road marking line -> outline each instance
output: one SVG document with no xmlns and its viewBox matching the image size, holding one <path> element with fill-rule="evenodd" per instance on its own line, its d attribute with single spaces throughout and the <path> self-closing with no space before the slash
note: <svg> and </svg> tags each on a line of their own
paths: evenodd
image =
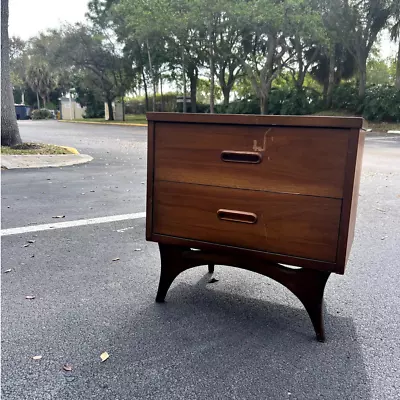
<svg viewBox="0 0 400 400">
<path fill-rule="evenodd" d="M 42 231 L 59 229 L 97 224 L 114 222 L 127 220 L 131 220 L 145 218 L 147 212 L 142 212 L 138 213 L 126 214 L 103 217 L 93 218 L 81 220 L 66 221 L 64 222 L 46 224 L 30 226 L 5 229 L 1 229 L 1 236 L 7 236 L 26 233 Z"/>
</svg>

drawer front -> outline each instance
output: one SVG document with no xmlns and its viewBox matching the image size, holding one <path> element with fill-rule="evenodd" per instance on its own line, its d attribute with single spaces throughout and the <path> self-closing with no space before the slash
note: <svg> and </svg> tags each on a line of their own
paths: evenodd
<svg viewBox="0 0 400 400">
<path fill-rule="evenodd" d="M 335 129 L 233 125 L 194 124 L 157 122 L 155 126 L 155 180 L 161 180 L 277 192 L 294 193 L 337 198 L 342 198 L 348 139 L 348 131 Z"/>
<path fill-rule="evenodd" d="M 160 181 L 154 185 L 153 233 L 222 244 L 257 250 L 324 261 L 335 262 L 341 209 L 341 200 L 337 199 L 224 188 Z"/>
</svg>

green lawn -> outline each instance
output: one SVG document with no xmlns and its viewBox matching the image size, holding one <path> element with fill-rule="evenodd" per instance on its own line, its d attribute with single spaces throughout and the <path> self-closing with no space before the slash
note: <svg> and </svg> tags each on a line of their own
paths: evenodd
<svg viewBox="0 0 400 400">
<path fill-rule="evenodd" d="M 58 146 L 46 144 L 36 143 L 24 143 L 22 144 L 11 147 L 1 146 L 1 154 L 6 155 L 44 155 L 65 154 L 72 154 L 74 153 L 65 148 Z"/>
<path fill-rule="evenodd" d="M 103 118 L 91 118 L 83 119 L 85 118 L 80 119 L 76 119 L 73 121 L 82 122 L 100 122 L 109 124 L 122 123 L 127 123 L 146 124 L 147 126 L 147 120 L 145 115 L 143 114 L 140 114 L 136 115 L 126 115 L 125 117 L 126 121 L 107 121 Z"/>
<path fill-rule="evenodd" d="M 375 122 L 367 121 L 365 119 L 364 125 L 363 127 L 367 129 L 372 129 L 373 132 L 386 132 L 389 130 L 396 130 L 400 131 L 400 123 Z M 324 111 L 316 113 L 315 115 L 322 116 L 338 116 L 349 117 L 354 116 L 354 114 L 329 110 L 328 111 Z"/>
<path fill-rule="evenodd" d="M 100 122 L 109 124 L 122 123 L 130 123 L 143 124 L 147 125 L 146 117 L 143 113 L 139 115 L 126 115 L 126 121 L 106 121 L 102 118 L 79 119 L 73 120 L 79 122 Z M 375 122 L 365 121 L 364 128 L 372 129 L 372 131 L 377 132 L 385 132 L 389 130 L 400 130 L 400 123 L 388 123 L 384 122 L 380 123 Z M 314 114 L 321 116 L 346 116 L 344 117 L 354 116 L 353 114 L 328 110 L 329 111 L 324 111 Z"/>
</svg>

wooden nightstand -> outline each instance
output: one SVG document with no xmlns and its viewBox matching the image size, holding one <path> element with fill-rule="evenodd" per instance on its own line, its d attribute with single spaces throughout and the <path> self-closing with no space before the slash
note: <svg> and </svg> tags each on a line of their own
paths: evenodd
<svg viewBox="0 0 400 400">
<path fill-rule="evenodd" d="M 188 268 L 206 264 L 213 273 L 215 263 L 247 269 L 270 277 L 281 283 L 294 293 L 304 305 L 313 323 L 319 341 L 324 341 L 322 309 L 324 287 L 331 272 L 343 275 L 353 239 L 365 133 L 361 130 L 363 118 L 195 114 L 159 113 L 148 113 L 148 163 L 146 239 L 159 243 L 161 258 L 161 276 L 156 300 L 162 303 L 171 284 L 177 275 Z M 290 265 L 303 268 L 291 268 L 280 264 Z"/>
</svg>

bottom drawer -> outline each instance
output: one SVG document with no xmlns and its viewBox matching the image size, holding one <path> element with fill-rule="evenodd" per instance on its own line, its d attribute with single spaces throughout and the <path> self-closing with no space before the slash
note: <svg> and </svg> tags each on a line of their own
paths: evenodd
<svg viewBox="0 0 400 400">
<path fill-rule="evenodd" d="M 161 181 L 156 181 L 154 186 L 153 213 L 153 232 L 158 234 L 228 245 L 257 250 L 330 262 L 335 262 L 342 200 L 338 199 L 235 189 Z"/>
</svg>

